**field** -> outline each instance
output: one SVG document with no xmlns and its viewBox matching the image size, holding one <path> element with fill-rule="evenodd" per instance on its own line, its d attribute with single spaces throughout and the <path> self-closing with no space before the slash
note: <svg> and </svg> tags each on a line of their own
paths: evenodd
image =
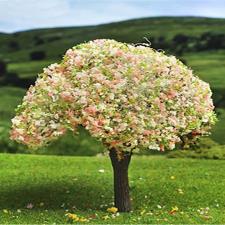
<svg viewBox="0 0 225 225">
<path fill-rule="evenodd" d="M 188 53 L 183 56 L 183 57 L 186 61 L 188 66 L 189 66 L 194 70 L 195 74 L 205 81 L 208 82 L 213 89 L 217 89 L 224 88 L 225 86 L 225 81 L 224 77 L 225 71 L 225 53 L 224 49 L 219 51 L 212 51 L 196 53 Z"/>
<path fill-rule="evenodd" d="M 167 159 L 162 156 L 140 157 L 133 157 L 130 167 L 130 183 L 133 206 L 133 212 L 129 214 L 124 213 L 112 218 L 112 214 L 108 213 L 106 209 L 112 206 L 113 197 L 112 182 L 112 171 L 109 159 L 108 157 L 75 157 L 0 154 L 0 181 L 1 185 L 0 194 L 0 223 L 20 224 L 25 223 L 69 223 L 65 214 L 72 213 L 88 218 L 90 223 L 106 223 L 110 224 L 119 223 L 163 223 L 167 224 L 171 223 L 198 224 L 200 223 L 217 224 L 225 222 L 225 198 L 224 194 L 225 184 L 225 165 L 223 161 L 207 160 L 175 159 Z"/>
</svg>

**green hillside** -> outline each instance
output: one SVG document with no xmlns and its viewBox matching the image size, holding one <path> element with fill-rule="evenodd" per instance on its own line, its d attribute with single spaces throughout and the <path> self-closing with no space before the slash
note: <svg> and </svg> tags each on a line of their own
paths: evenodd
<svg viewBox="0 0 225 225">
<path fill-rule="evenodd" d="M 156 17 L 152 18 L 138 19 L 96 26 L 62 28 L 42 29 L 19 32 L 12 34 L 7 34 L 0 36 L 0 58 L 4 58 L 13 62 L 21 62 L 29 60 L 28 53 L 34 50 L 45 50 L 47 53 L 47 59 L 58 59 L 65 51 L 67 49 L 79 43 L 99 38 L 106 38 L 115 39 L 119 41 L 135 43 L 139 42 L 143 42 L 143 37 L 146 37 L 150 39 L 154 37 L 164 37 L 168 40 L 170 40 L 177 34 L 183 34 L 191 36 L 199 36 L 204 33 L 213 31 L 214 32 L 225 33 L 225 19 L 216 19 L 188 17 Z M 16 51 L 12 50 L 11 42 L 18 42 L 18 47 Z"/>
<path fill-rule="evenodd" d="M 176 54 L 172 49 L 176 47 L 172 41 L 175 36 L 181 34 L 186 35 L 190 38 L 198 38 L 207 32 L 216 34 L 219 33 L 225 34 L 225 19 L 217 19 L 186 17 L 157 17 L 155 18 L 149 18 L 132 20 L 96 26 L 78 27 L 58 28 L 31 30 L 17 33 L 0 35 L 0 59 L 9 62 L 8 68 L 10 72 L 16 72 L 21 77 L 28 77 L 35 76 L 41 71 L 43 67 L 48 65 L 53 62 L 59 61 L 67 49 L 79 43 L 99 38 L 108 38 L 115 39 L 119 41 L 135 43 L 146 41 L 142 37 L 147 37 L 152 43 L 152 47 L 155 48 L 164 44 L 158 43 L 161 38 L 166 46 L 161 47 L 168 53 Z M 196 52 L 192 50 L 185 51 L 180 57 L 186 61 L 188 65 L 192 67 L 200 77 L 210 83 L 213 88 L 218 88 L 225 87 L 224 79 L 221 78 L 225 71 L 225 51 L 221 49 Z M 44 51 L 46 55 L 44 59 L 36 61 L 31 61 L 29 57 L 30 53 L 35 51 Z M 194 44 L 190 41 L 189 45 Z M 167 48 L 171 46 L 172 50 Z M 29 60 L 29 66 L 27 63 Z"/>
</svg>

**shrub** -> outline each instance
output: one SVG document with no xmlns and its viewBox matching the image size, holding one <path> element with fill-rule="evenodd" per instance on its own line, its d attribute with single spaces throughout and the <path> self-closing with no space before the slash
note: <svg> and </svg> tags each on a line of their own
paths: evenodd
<svg viewBox="0 0 225 225">
<path fill-rule="evenodd" d="M 5 62 L 1 60 L 0 61 L 0 76 L 6 75 L 5 74 L 7 69 L 7 65 L 6 62 Z"/>
<path fill-rule="evenodd" d="M 167 156 L 169 158 L 190 158 L 207 159 L 214 159 L 225 160 L 225 146 L 217 146 L 219 147 L 214 147 L 207 149 L 209 148 L 204 149 L 192 150 L 178 150 L 168 153 Z"/>
<path fill-rule="evenodd" d="M 13 40 L 11 41 L 10 41 L 8 45 L 10 50 L 15 51 L 19 50 L 20 48 L 19 43 L 17 41 Z"/>
<path fill-rule="evenodd" d="M 36 46 L 39 45 L 44 44 L 44 40 L 40 37 L 38 36 L 34 36 L 34 43 Z"/>
<path fill-rule="evenodd" d="M 187 43 L 189 39 L 189 37 L 183 34 L 178 34 L 174 36 L 172 40 L 173 41 L 175 45 L 183 45 Z"/>
<path fill-rule="evenodd" d="M 45 59 L 46 55 L 45 51 L 34 51 L 30 53 L 30 59 L 33 60 L 41 60 Z"/>
<path fill-rule="evenodd" d="M 169 152 L 167 155 L 168 158 L 190 158 L 209 159 L 225 159 L 225 146 L 221 145 L 209 138 L 202 138 L 197 144 L 197 145 L 188 150 L 187 149 L 183 150 L 177 150 Z"/>
</svg>

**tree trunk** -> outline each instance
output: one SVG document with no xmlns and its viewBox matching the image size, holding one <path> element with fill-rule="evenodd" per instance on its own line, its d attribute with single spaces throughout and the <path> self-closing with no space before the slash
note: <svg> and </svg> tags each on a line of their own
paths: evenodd
<svg viewBox="0 0 225 225">
<path fill-rule="evenodd" d="M 117 153 L 115 149 L 111 149 L 109 155 L 110 156 L 113 169 L 114 173 L 114 197 L 115 207 L 119 209 L 117 210 L 120 212 L 129 212 L 131 209 L 131 203 L 129 193 L 129 192 L 128 169 L 131 158 L 131 153 L 129 152 L 125 152 L 121 153 L 121 159 L 118 159 L 118 157 Z"/>
</svg>

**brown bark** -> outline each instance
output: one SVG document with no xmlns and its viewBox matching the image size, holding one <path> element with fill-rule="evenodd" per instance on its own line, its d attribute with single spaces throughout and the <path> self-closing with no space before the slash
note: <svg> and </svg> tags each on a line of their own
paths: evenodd
<svg viewBox="0 0 225 225">
<path fill-rule="evenodd" d="M 131 153 L 129 152 L 123 152 L 120 154 L 120 158 L 119 159 L 115 149 L 111 149 L 109 155 L 110 156 L 113 169 L 114 173 L 114 197 L 115 207 L 119 209 L 117 210 L 120 212 L 129 212 L 131 209 L 131 203 L 129 193 L 129 192 L 128 169 L 131 158 Z"/>
</svg>

